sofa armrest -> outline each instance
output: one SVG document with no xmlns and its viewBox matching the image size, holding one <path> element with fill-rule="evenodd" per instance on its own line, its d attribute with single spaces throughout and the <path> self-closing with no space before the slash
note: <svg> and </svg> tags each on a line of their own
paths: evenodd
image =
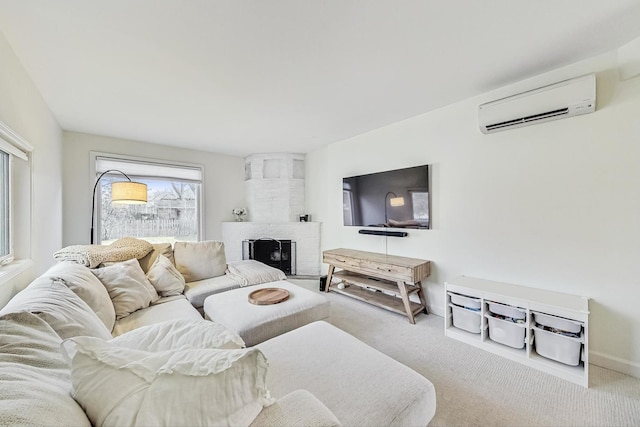
<svg viewBox="0 0 640 427">
<path fill-rule="evenodd" d="M 305 390 L 296 390 L 277 400 L 273 405 L 264 408 L 256 418 L 250 425 L 252 427 L 274 427 L 289 426 L 320 427 L 332 427 L 343 426 L 340 422 L 330 410 L 319 400 L 312 394 Z"/>
</svg>

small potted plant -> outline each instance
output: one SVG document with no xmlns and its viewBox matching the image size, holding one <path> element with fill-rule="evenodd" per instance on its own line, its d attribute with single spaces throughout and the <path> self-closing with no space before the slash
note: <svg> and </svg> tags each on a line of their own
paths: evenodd
<svg viewBox="0 0 640 427">
<path fill-rule="evenodd" d="M 232 212 L 235 216 L 235 220 L 239 222 L 244 221 L 244 217 L 247 213 L 247 212 L 246 208 L 236 208 L 232 210 Z"/>
</svg>

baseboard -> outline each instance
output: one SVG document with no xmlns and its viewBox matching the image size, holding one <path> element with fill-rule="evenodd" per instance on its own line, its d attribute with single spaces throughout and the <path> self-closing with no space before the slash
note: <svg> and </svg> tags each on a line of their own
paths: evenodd
<svg viewBox="0 0 640 427">
<path fill-rule="evenodd" d="M 589 360 L 590 364 L 613 370 L 625 374 L 638 378 L 640 378 L 640 364 L 627 360 L 593 351 L 589 351 Z"/>
</svg>

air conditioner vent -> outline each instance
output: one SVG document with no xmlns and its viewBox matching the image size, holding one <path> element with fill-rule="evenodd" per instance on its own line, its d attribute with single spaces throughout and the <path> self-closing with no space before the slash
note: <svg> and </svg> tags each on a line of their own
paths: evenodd
<svg viewBox="0 0 640 427">
<path fill-rule="evenodd" d="M 570 110 L 567 108 L 564 108 L 556 110 L 547 112 L 528 116 L 517 119 L 507 121 L 486 126 L 487 130 L 494 130 L 500 128 L 513 126 L 518 124 L 522 124 L 535 121 L 568 114 Z"/>
<path fill-rule="evenodd" d="M 568 80 L 483 104 L 479 106 L 479 123 L 482 133 L 489 133 L 577 115 L 589 113 L 595 111 L 595 76 L 594 74 Z"/>
</svg>

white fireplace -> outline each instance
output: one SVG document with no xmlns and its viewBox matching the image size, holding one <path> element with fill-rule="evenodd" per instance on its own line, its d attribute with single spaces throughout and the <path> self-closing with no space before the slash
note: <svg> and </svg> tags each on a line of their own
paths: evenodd
<svg viewBox="0 0 640 427">
<path fill-rule="evenodd" d="M 305 214 L 304 178 L 305 174 L 304 155 L 295 153 L 269 153 L 265 154 L 254 154 L 245 158 L 245 190 L 249 222 L 226 222 L 222 224 L 222 233 L 227 261 L 238 261 L 242 259 L 243 251 L 243 240 L 264 239 L 289 240 L 295 242 L 296 276 L 320 276 L 320 223 L 308 222 L 299 222 L 299 216 Z"/>
</svg>

